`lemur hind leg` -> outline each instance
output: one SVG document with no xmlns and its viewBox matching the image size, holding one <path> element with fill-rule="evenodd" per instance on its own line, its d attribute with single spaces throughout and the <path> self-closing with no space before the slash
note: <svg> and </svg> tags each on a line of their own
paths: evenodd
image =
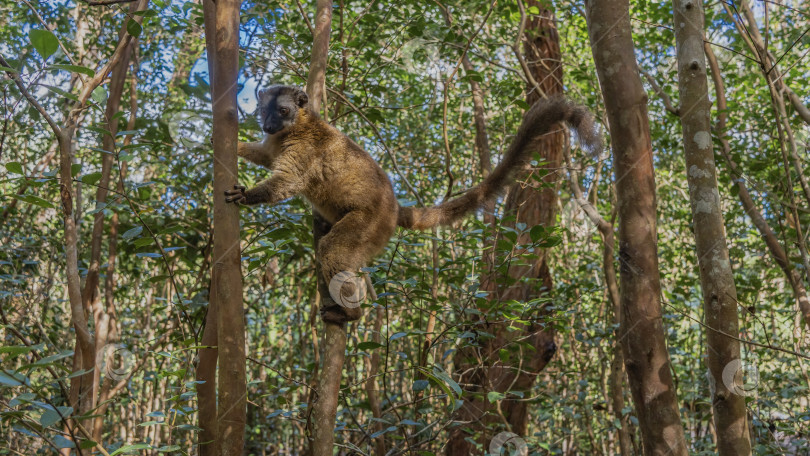
<svg viewBox="0 0 810 456">
<path fill-rule="evenodd" d="M 360 268 L 367 266 L 367 262 L 385 245 L 378 245 L 380 236 L 376 235 L 381 228 L 379 218 L 372 213 L 363 211 L 354 211 L 347 214 L 333 225 L 327 234 L 318 241 L 316 254 L 324 281 L 330 291 L 330 296 L 335 303 L 321 308 L 321 315 L 324 320 L 340 324 L 346 322 L 360 319 L 362 315 L 361 305 L 365 300 L 367 293 L 366 284 L 360 273 Z"/>
</svg>

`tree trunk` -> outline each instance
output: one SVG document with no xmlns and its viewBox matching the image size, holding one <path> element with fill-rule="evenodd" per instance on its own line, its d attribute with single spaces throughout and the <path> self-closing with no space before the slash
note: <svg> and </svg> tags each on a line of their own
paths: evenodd
<svg viewBox="0 0 810 456">
<path fill-rule="evenodd" d="M 213 61 L 212 77 L 214 169 L 214 221 L 211 295 L 209 301 L 217 316 L 218 392 L 216 447 L 222 456 L 241 455 L 243 451 L 246 414 L 245 322 L 242 301 L 242 286 L 240 252 L 239 207 L 225 202 L 224 192 L 237 184 L 237 145 L 238 129 L 237 90 L 240 0 L 205 0 L 204 9 L 209 61 Z"/>
<path fill-rule="evenodd" d="M 347 338 L 345 324 L 341 325 L 324 321 L 323 348 L 323 365 L 319 372 L 318 388 L 312 407 L 312 432 L 310 451 L 311 456 L 332 455 L 334 446 L 334 430 Z M 310 107 L 317 113 L 322 106 L 326 107 L 325 73 L 327 66 L 332 14 L 332 2 L 328 0 L 317 0 L 316 7 L 312 54 L 306 89 L 309 97 Z M 328 286 L 321 274 L 320 267 L 316 267 L 316 272 L 321 301 L 321 309 L 332 307 L 336 304 L 332 301 Z M 316 213 L 313 217 L 314 223 L 313 231 L 316 250 L 319 240 L 329 232 L 331 225 Z"/>
<path fill-rule="evenodd" d="M 613 314 L 612 324 L 619 326 L 621 322 L 621 314 L 620 295 L 617 276 L 614 264 L 615 240 L 613 223 L 606 220 L 600 215 L 594 204 L 584 198 L 579 182 L 578 174 L 574 167 L 569 167 L 569 182 L 572 193 L 575 200 L 599 231 L 603 240 L 603 260 L 602 265 L 608 297 L 612 306 Z M 609 380 L 609 385 L 613 411 L 615 418 L 622 424 L 618 431 L 618 439 L 622 456 L 632 456 L 632 438 L 630 432 L 630 421 L 628 415 L 623 414 L 624 404 L 624 392 L 623 383 L 624 375 L 622 351 L 619 342 L 619 330 L 617 329 L 615 336 L 614 357 L 611 362 Z M 566 166 L 570 166 L 570 159 L 566 156 Z"/>
<path fill-rule="evenodd" d="M 466 373 L 460 383 L 471 390 L 458 414 L 458 419 L 469 423 L 470 428 L 484 433 L 485 442 L 491 438 L 482 427 L 505 419 L 510 431 L 520 435 L 526 435 L 528 424 L 528 410 L 526 401 L 502 399 L 499 406 L 504 418 L 497 416 L 496 404 L 488 403 L 487 392 L 526 391 L 530 390 L 537 376 L 546 366 L 555 352 L 554 331 L 542 323 L 542 313 L 532 317 L 532 322 L 521 331 L 509 331 L 502 324 L 489 322 L 486 330 L 496 336 L 487 341 L 477 354 L 474 347 L 460 351 L 457 361 Z M 527 102 L 532 104 L 542 97 L 563 93 L 563 77 L 559 39 L 552 10 L 543 3 L 532 1 L 529 6 L 538 6 L 540 14 L 528 19 L 525 38 L 525 51 L 530 61 L 526 68 L 532 73 L 526 76 L 531 81 L 539 81 L 542 93 L 531 83 L 528 89 Z M 543 178 L 544 186 L 530 178 L 530 185 L 515 183 L 509 190 L 504 213 L 516 215 L 515 223 L 522 223 L 528 226 L 552 226 L 555 220 L 559 183 L 552 171 Z M 500 290 L 493 274 L 482 278 L 482 288 L 490 292 L 488 299 L 492 302 L 515 300 L 525 302 L 548 293 L 553 286 L 545 250 L 535 252 L 539 258 L 531 265 L 509 266 L 508 276 L 513 279 L 527 278 L 531 280 Z M 560 130 L 546 135 L 538 142 L 537 149 L 546 163 L 542 167 L 552 170 L 560 168 L 565 134 Z M 469 455 L 473 450 L 468 431 L 457 427 L 451 433 L 446 453 L 449 456 Z M 499 360 L 500 348 L 512 345 L 515 338 L 526 340 L 536 349 L 533 353 L 521 352 L 504 361 Z M 481 88 L 473 87 L 477 131 L 476 142 L 482 161 L 487 154 L 485 131 L 479 124 L 483 121 L 482 107 L 475 104 L 475 94 Z M 530 244 L 531 240 L 527 234 L 518 237 L 517 244 Z M 488 165 L 482 162 L 481 167 L 484 174 L 488 172 Z M 527 252 L 515 252 L 517 256 Z"/>
<path fill-rule="evenodd" d="M 722 455 L 748 455 L 751 451 L 744 398 L 734 386 L 735 378 L 724 378 L 724 372 L 729 365 L 740 363 L 740 345 L 736 338 L 739 332 L 737 309 L 737 295 L 726 242 L 724 221 L 717 182 L 711 135 L 710 113 L 711 109 L 703 46 L 704 16 L 702 3 L 694 0 L 675 0 L 674 5 L 674 17 L 682 126 L 687 180 L 689 188 L 705 316 L 707 344 L 707 361 L 712 383 L 712 403 L 718 451 Z"/>
<path fill-rule="evenodd" d="M 637 69 L 627 0 L 588 1 L 586 5 L 586 16 L 592 51 L 606 106 L 613 146 L 617 199 L 618 197 L 621 322 L 621 340 L 630 387 L 636 408 L 645 454 L 660 454 L 687 455 L 687 450 L 667 351 L 662 319 L 657 249 L 655 187 L 651 143 L 645 94 Z"/>
</svg>

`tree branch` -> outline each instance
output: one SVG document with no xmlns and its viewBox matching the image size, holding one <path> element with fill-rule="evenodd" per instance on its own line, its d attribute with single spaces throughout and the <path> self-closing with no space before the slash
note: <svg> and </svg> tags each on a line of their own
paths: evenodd
<svg viewBox="0 0 810 456">
<path fill-rule="evenodd" d="M 23 82 L 18 73 L 14 71 L 6 71 L 6 73 L 15 83 L 23 95 L 28 101 L 46 120 L 55 134 L 58 136 L 60 134 L 61 130 L 56 122 L 30 93 Z M 0 65 L 11 68 L 10 64 L 0 55 Z"/>
</svg>

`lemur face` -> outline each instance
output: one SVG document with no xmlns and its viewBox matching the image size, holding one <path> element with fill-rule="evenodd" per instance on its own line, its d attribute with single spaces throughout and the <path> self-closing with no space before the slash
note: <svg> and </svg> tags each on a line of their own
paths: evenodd
<svg viewBox="0 0 810 456">
<path fill-rule="evenodd" d="M 308 97 L 304 91 L 299 88 L 291 86 L 274 85 L 266 89 L 262 89 L 258 93 L 259 111 L 259 121 L 263 131 L 271 135 L 278 133 L 295 124 L 300 109 L 306 107 L 308 101 Z"/>
</svg>

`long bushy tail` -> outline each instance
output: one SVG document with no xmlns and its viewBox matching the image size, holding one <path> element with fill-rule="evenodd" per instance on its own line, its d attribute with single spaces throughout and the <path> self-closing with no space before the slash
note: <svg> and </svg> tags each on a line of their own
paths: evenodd
<svg viewBox="0 0 810 456">
<path fill-rule="evenodd" d="M 584 107 L 576 104 L 562 97 L 554 97 L 536 102 L 526 113 L 515 137 L 501 161 L 483 181 L 463 194 L 436 206 L 424 208 L 399 207 L 398 225 L 407 228 L 424 230 L 439 225 L 449 225 L 499 196 L 512 181 L 516 173 L 529 163 L 535 150 L 538 139 L 551 131 L 558 122 L 564 121 L 574 130 L 582 147 L 597 155 L 601 153 L 602 139 L 596 128 L 592 114 Z"/>
</svg>

